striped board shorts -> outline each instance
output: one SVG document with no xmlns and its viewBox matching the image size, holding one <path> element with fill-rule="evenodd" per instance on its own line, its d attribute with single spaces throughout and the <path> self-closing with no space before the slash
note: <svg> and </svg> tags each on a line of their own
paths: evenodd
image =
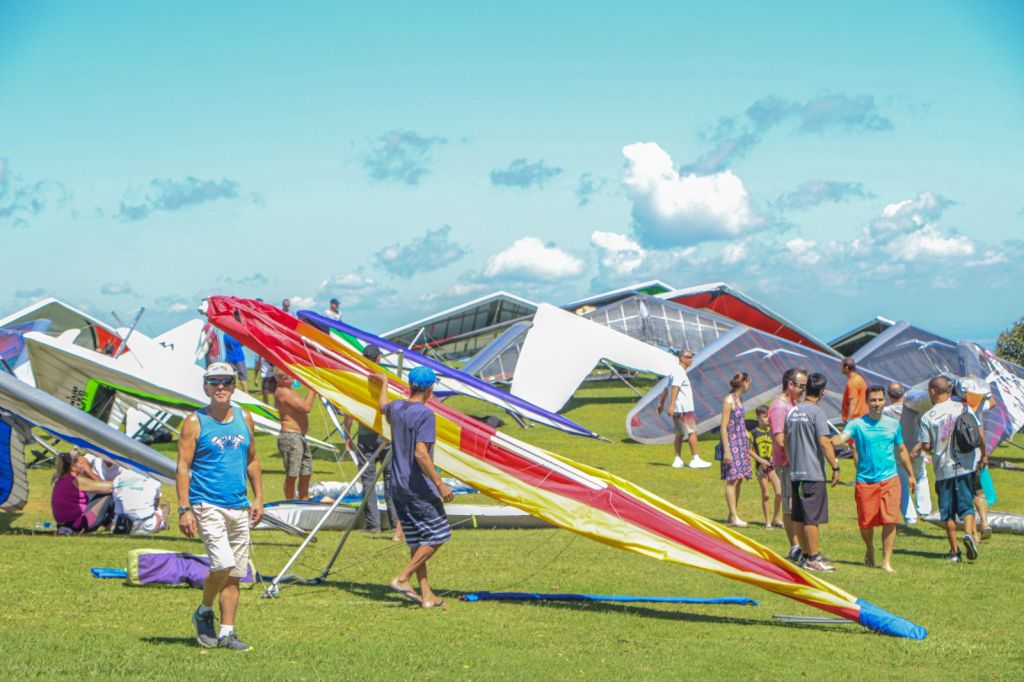
<svg viewBox="0 0 1024 682">
<path fill-rule="evenodd" d="M 436 546 L 446 543 L 451 537 L 451 532 L 448 520 L 442 501 L 438 498 L 431 499 L 411 498 L 394 498 L 394 504 L 407 545 L 413 548 L 423 546 Z"/>
</svg>

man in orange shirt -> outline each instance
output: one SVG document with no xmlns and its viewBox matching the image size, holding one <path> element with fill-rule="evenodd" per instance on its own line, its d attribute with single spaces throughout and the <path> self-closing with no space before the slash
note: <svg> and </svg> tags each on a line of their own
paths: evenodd
<svg viewBox="0 0 1024 682">
<path fill-rule="evenodd" d="M 867 414 L 868 410 L 866 391 L 867 387 L 865 380 L 856 370 L 856 365 L 853 357 L 847 356 L 842 360 L 842 373 L 847 376 L 847 382 L 844 389 L 841 408 L 841 418 L 844 423 Z"/>
</svg>

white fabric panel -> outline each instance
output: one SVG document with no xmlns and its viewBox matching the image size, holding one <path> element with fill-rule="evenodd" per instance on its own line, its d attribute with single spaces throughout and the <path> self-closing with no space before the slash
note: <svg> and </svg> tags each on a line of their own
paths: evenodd
<svg viewBox="0 0 1024 682">
<path fill-rule="evenodd" d="M 512 382 L 511 393 L 550 411 L 557 412 L 562 408 L 593 369 L 602 359 L 633 369 L 667 376 L 679 362 L 671 354 L 614 330 L 548 304 L 540 304 L 532 326 L 525 339 Z"/>
</svg>

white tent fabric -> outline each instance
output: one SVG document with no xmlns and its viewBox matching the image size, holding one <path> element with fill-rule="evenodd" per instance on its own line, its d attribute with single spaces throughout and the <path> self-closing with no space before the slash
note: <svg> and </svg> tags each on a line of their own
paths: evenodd
<svg viewBox="0 0 1024 682">
<path fill-rule="evenodd" d="M 600 361 L 607 360 L 621 366 L 662 375 L 669 374 L 679 362 L 673 355 L 624 334 L 548 304 L 540 304 L 533 321 L 533 325 L 525 339 L 512 382 L 511 393 L 553 412 L 559 411 Z"/>
</svg>

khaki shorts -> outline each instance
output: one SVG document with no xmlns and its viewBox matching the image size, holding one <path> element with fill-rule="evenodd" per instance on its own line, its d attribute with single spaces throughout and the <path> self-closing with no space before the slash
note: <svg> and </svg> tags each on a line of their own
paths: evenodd
<svg viewBox="0 0 1024 682">
<path fill-rule="evenodd" d="M 227 509 L 204 503 L 199 503 L 193 507 L 200 535 L 211 563 L 210 572 L 230 569 L 229 577 L 244 578 L 247 574 L 249 559 L 249 509 Z"/>
<path fill-rule="evenodd" d="M 781 513 L 792 515 L 792 490 L 790 468 L 790 464 L 774 467 L 774 469 L 777 473 L 780 480 L 782 493 L 781 504 Z"/>
<path fill-rule="evenodd" d="M 688 412 L 684 413 L 673 413 L 672 417 L 675 431 L 675 434 L 687 438 L 691 434 L 696 432 L 695 416 L 693 412 Z"/>
<path fill-rule="evenodd" d="M 312 463 L 312 457 L 304 437 L 299 433 L 282 431 L 278 437 L 278 447 L 284 461 L 286 477 L 311 476 L 313 472 Z"/>
</svg>

